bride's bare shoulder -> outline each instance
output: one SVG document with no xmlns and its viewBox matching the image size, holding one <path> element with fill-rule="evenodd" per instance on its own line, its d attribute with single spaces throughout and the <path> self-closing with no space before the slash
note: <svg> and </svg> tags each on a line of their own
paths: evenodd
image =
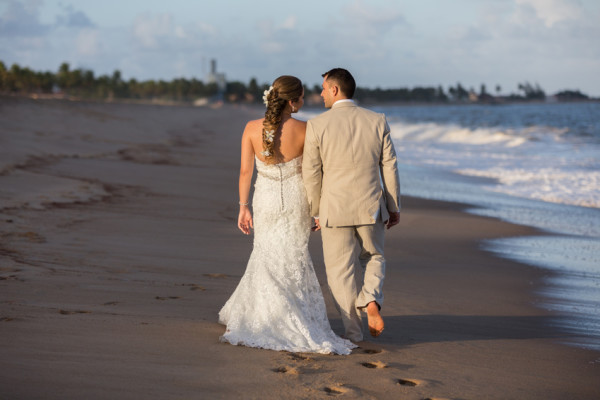
<svg viewBox="0 0 600 400">
<path fill-rule="evenodd" d="M 248 121 L 245 128 L 244 133 L 250 134 L 254 134 L 258 132 L 262 132 L 262 130 L 264 118 Z"/>
<path fill-rule="evenodd" d="M 294 126 L 296 131 L 300 131 L 298 132 L 303 133 L 306 131 L 307 123 L 306 121 L 296 120 L 294 118 L 295 123 Z"/>
<path fill-rule="evenodd" d="M 263 123 L 264 119 L 265 118 L 259 118 L 261 119 L 252 120 L 248 121 L 247 125 L 252 126 L 258 126 L 262 128 Z"/>
<path fill-rule="evenodd" d="M 305 128 L 307 124 L 307 122 L 305 121 L 294 119 L 298 125 L 298 126 L 303 127 Z"/>
</svg>

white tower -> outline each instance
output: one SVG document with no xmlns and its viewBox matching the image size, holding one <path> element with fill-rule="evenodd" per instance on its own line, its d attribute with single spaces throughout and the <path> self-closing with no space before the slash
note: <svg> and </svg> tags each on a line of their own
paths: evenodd
<svg viewBox="0 0 600 400">
<path fill-rule="evenodd" d="M 208 83 L 216 83 L 219 90 L 222 94 L 225 90 L 226 86 L 226 78 L 224 73 L 218 73 L 217 70 L 216 59 L 212 59 L 211 61 L 211 65 L 210 72 L 208 76 Z"/>
</svg>

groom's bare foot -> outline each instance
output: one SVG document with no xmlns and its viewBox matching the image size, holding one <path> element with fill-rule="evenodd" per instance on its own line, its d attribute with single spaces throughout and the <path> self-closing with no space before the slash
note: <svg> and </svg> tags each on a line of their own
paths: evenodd
<svg viewBox="0 0 600 400">
<path fill-rule="evenodd" d="M 368 304 L 366 308 L 367 315 L 368 319 L 368 325 L 370 333 L 373 337 L 377 337 L 381 334 L 384 329 L 384 322 L 382 317 L 381 317 L 377 303 L 373 301 Z"/>
</svg>

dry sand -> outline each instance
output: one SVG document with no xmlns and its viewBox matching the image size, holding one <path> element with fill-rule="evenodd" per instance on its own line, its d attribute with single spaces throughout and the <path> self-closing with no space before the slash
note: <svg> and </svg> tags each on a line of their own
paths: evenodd
<svg viewBox="0 0 600 400">
<path fill-rule="evenodd" d="M 568 336 L 547 325 L 552 315 L 536 306 L 535 290 L 547 272 L 492 256 L 477 248 L 480 239 L 532 233 L 531 229 L 462 213 L 460 205 L 404 197 L 401 225 L 390 231 L 385 241 L 388 263 L 383 313 L 387 328 L 380 338 L 366 341 L 350 356 L 298 354 L 240 347 L 218 342 L 225 328 L 217 323 L 217 314 L 243 274 L 253 241 L 236 230 L 239 138 L 246 120 L 259 117 L 262 109 L 227 106 L 218 109 L 125 104 L 105 104 L 1 98 L 0 107 L 0 399 L 313 399 L 334 397 L 376 399 L 600 399 L 600 353 L 560 344 Z M 319 236 L 312 235 L 311 250 L 319 279 L 325 282 Z M 341 323 L 325 290 L 332 327 L 340 334 Z"/>
</svg>

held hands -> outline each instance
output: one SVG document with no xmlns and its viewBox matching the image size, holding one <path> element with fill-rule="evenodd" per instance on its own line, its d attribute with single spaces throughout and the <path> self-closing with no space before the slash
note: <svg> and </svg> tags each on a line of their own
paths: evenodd
<svg viewBox="0 0 600 400">
<path fill-rule="evenodd" d="M 250 229 L 253 228 L 253 224 L 252 215 L 248 207 L 243 204 L 240 208 L 238 219 L 238 227 L 244 234 L 249 235 L 250 233 Z"/>
<path fill-rule="evenodd" d="M 389 212 L 390 216 L 386 224 L 387 229 L 389 229 L 400 222 L 400 212 Z"/>
<path fill-rule="evenodd" d="M 320 218 L 315 217 L 314 220 L 315 225 L 311 227 L 311 231 L 315 232 L 321 230 L 319 219 Z"/>
</svg>

